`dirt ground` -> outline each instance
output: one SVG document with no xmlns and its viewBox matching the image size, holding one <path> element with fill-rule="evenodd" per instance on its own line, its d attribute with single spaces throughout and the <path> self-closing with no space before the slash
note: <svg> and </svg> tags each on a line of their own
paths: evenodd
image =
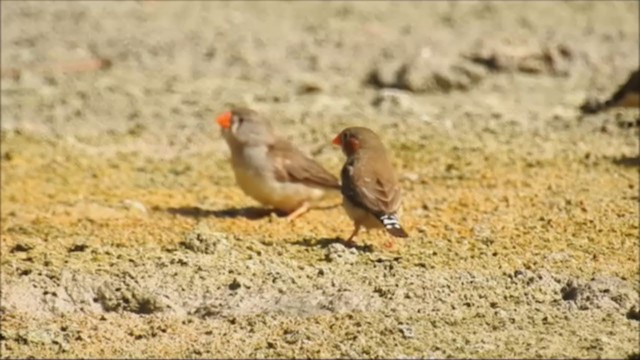
<svg viewBox="0 0 640 360">
<path fill-rule="evenodd" d="M 638 109 L 614 109 L 587 117 L 577 110 L 587 98 L 607 98 L 639 64 L 638 2 L 295 2 L 2 2 L 1 219 L 1 315 L 0 350 L 3 357 L 422 357 L 584 357 L 621 358 L 639 356 L 640 304 L 638 217 Z M 274 215 L 254 218 L 258 205 L 236 188 L 228 160 L 229 152 L 213 119 L 232 104 L 249 106 L 270 117 L 278 130 L 336 174 L 345 158 L 330 140 L 346 125 L 366 125 L 379 132 L 392 154 L 404 189 L 403 224 L 412 235 L 391 252 L 379 246 L 387 237 L 375 231 L 361 236 L 362 247 L 348 248 L 342 243 L 352 226 L 335 198 L 291 224 Z"/>
</svg>

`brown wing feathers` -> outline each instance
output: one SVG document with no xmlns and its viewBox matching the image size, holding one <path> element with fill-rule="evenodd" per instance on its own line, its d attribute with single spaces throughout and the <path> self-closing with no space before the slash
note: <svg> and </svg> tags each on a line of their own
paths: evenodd
<svg viewBox="0 0 640 360">
<path fill-rule="evenodd" d="M 354 158 L 348 160 L 341 173 L 342 181 L 342 190 L 343 196 L 347 197 L 353 204 L 369 212 L 377 218 L 384 226 L 387 231 L 391 234 L 398 237 L 407 237 L 408 235 L 402 228 L 396 215 L 400 201 L 400 190 L 394 174 L 388 171 L 391 165 L 386 164 L 386 159 L 380 157 L 376 159 L 371 163 L 363 158 L 358 161 Z"/>
<path fill-rule="evenodd" d="M 338 189 L 340 188 L 340 184 L 335 176 L 331 174 L 315 161 L 307 156 L 288 142 L 287 140 L 280 139 L 269 148 L 269 155 L 274 159 L 276 178 L 281 181 L 294 182 L 299 182 L 317 186 Z"/>
</svg>

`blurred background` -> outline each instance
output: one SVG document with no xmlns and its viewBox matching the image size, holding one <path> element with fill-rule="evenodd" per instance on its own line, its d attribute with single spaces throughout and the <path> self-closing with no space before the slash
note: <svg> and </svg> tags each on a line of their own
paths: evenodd
<svg viewBox="0 0 640 360">
<path fill-rule="evenodd" d="M 211 146 L 217 134 L 210 119 L 228 104 L 242 103 L 267 110 L 282 121 L 348 123 L 366 121 L 393 123 L 411 121 L 455 124 L 455 129 L 468 129 L 457 122 L 467 114 L 477 123 L 483 118 L 501 117 L 499 123 L 533 127 L 551 116 L 575 119 L 572 110 L 589 96 L 608 96 L 638 65 L 638 5 L 634 2 L 453 2 L 298 2 L 199 2 L 133 1 L 120 4 L 105 2 L 8 2 L 2 7 L 3 51 L 2 130 L 18 129 L 87 141 L 112 142 L 130 132 L 141 141 L 128 138 L 125 144 L 155 156 L 171 156 L 188 137 L 191 151 Z"/>
</svg>

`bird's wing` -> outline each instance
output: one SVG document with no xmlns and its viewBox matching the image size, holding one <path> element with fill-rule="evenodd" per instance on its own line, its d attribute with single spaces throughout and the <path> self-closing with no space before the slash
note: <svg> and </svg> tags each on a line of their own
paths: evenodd
<svg viewBox="0 0 640 360">
<path fill-rule="evenodd" d="M 307 156 L 287 141 L 283 139 L 279 139 L 269 147 L 269 155 L 273 160 L 276 178 L 280 181 L 303 183 L 323 187 L 338 189 L 340 186 L 337 178 L 326 170 L 314 160 Z"/>
<path fill-rule="evenodd" d="M 368 211 L 378 217 L 389 214 L 393 214 L 397 212 L 399 208 L 401 199 L 401 192 L 400 187 L 394 172 L 390 165 L 386 159 L 381 158 L 376 160 L 363 162 L 349 161 L 345 164 L 341 174 L 343 184 L 342 189 L 343 195 L 356 205 Z"/>
</svg>

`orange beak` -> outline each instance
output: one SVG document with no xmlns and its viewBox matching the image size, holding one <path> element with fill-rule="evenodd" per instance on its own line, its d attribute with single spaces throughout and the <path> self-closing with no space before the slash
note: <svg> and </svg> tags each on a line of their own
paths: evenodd
<svg viewBox="0 0 640 360">
<path fill-rule="evenodd" d="M 342 145 L 341 136 L 339 133 L 332 141 L 332 144 L 340 146 Z"/>
<path fill-rule="evenodd" d="M 232 113 L 230 111 L 226 111 L 217 117 L 216 121 L 220 127 L 226 129 L 230 128 L 231 124 Z"/>
</svg>

